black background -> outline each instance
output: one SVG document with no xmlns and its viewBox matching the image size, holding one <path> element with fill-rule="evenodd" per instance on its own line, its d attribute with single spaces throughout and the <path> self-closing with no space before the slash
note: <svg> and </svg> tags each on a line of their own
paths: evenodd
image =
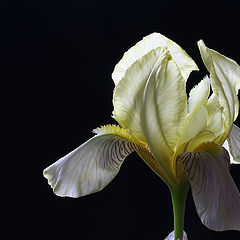
<svg viewBox="0 0 240 240">
<path fill-rule="evenodd" d="M 7 230 L 4 239 L 92 239 L 117 240 L 130 239 L 147 240 L 164 239 L 173 229 L 172 205 L 169 192 L 166 186 L 134 152 L 128 157 L 115 180 L 101 192 L 78 199 L 62 198 L 55 196 L 42 175 L 43 169 L 93 136 L 92 129 L 104 124 L 115 123 L 111 117 L 112 111 L 112 94 L 114 86 L 110 76 L 115 65 L 126 51 L 144 36 L 155 31 L 162 33 L 182 46 L 195 61 L 201 70 L 191 74 L 188 84 L 188 90 L 207 74 L 200 57 L 196 43 L 201 37 L 210 48 L 217 50 L 240 63 L 239 8 L 235 1 L 204 2 L 200 1 L 120 1 L 105 2 L 101 1 L 39 1 L 1 2 L 1 45 L 0 52 L 2 110 L 4 123 L 1 129 L 8 134 L 3 139 L 7 146 L 3 145 L 2 169 L 3 183 L 1 188 L 3 231 Z M 212 231 L 202 225 L 197 215 L 191 195 L 189 194 L 186 208 L 185 229 L 190 239 L 240 239 L 240 232 L 230 231 L 220 233 Z M 231 171 L 236 184 L 240 189 L 240 166 L 232 166 Z"/>
</svg>

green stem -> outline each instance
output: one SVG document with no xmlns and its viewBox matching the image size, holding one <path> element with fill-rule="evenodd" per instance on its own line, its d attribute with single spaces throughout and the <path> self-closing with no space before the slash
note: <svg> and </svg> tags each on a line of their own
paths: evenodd
<svg viewBox="0 0 240 240">
<path fill-rule="evenodd" d="M 185 207 L 186 199 L 189 187 L 189 183 L 187 182 L 183 182 L 185 183 L 180 183 L 178 186 L 170 188 L 172 199 L 173 206 L 174 220 L 174 238 L 175 240 L 182 239 L 183 236 L 184 224 Z"/>
</svg>

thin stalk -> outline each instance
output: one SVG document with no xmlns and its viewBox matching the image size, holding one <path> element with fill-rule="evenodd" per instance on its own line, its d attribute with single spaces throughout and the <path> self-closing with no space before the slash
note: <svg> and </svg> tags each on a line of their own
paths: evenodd
<svg viewBox="0 0 240 240">
<path fill-rule="evenodd" d="M 174 220 L 174 239 L 177 240 L 182 239 L 183 236 L 184 224 L 185 209 L 186 199 L 189 187 L 189 183 L 188 182 L 184 182 L 175 187 L 170 188 L 172 199 L 173 206 Z"/>
</svg>

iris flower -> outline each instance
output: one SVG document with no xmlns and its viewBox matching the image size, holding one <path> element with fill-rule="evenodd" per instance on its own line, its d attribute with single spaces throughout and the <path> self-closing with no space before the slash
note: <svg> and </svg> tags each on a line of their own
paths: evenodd
<svg viewBox="0 0 240 240">
<path fill-rule="evenodd" d="M 112 76 L 115 86 L 113 97 L 113 117 L 120 125 L 106 125 L 94 130 L 96 135 L 79 147 L 45 169 L 44 174 L 56 195 L 76 198 L 99 191 L 105 187 L 117 174 L 125 158 L 134 150 L 169 187 L 172 197 L 174 217 L 174 231 L 165 239 L 188 239 L 183 229 L 186 197 L 190 186 L 198 215 L 203 224 L 214 231 L 235 230 L 240 230 L 240 194 L 230 174 L 229 168 L 231 163 L 240 163 L 240 130 L 234 123 L 238 115 L 239 105 L 237 94 L 240 87 L 240 68 L 236 62 L 211 49 L 207 48 L 202 40 L 197 43 L 204 63 L 209 72 L 209 76 L 204 77 L 202 81 L 191 90 L 188 97 L 186 90 L 186 83 L 190 73 L 198 68 L 194 62 L 178 44 L 158 33 L 154 33 L 147 36 L 126 52 L 115 68 Z"/>
</svg>

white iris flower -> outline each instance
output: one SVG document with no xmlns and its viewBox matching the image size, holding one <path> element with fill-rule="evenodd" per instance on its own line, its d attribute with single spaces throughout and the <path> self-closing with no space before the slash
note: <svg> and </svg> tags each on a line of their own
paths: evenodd
<svg viewBox="0 0 240 240">
<path fill-rule="evenodd" d="M 94 130 L 95 136 L 44 170 L 44 174 L 55 193 L 59 196 L 78 197 L 99 191 L 105 187 L 117 174 L 124 160 L 131 152 L 135 151 L 169 187 L 171 191 L 174 211 L 174 231 L 165 239 L 188 239 L 183 229 L 185 202 L 189 186 L 191 187 L 196 209 L 201 220 L 208 228 L 218 231 L 231 230 L 240 230 L 240 196 L 229 170 L 230 163 L 240 163 L 240 129 L 233 123 L 238 116 L 239 104 L 237 95 L 240 87 L 240 68 L 237 63 L 215 51 L 206 47 L 203 41 L 197 42 L 204 63 L 210 74 L 191 90 L 188 99 L 186 91 L 186 82 L 191 71 L 199 69 L 195 63 L 180 46 L 159 33 L 154 33 L 149 35 L 127 51 L 115 68 L 112 77 L 115 84 L 113 99 L 113 116 L 120 126 L 112 125 L 107 125 Z"/>
</svg>

